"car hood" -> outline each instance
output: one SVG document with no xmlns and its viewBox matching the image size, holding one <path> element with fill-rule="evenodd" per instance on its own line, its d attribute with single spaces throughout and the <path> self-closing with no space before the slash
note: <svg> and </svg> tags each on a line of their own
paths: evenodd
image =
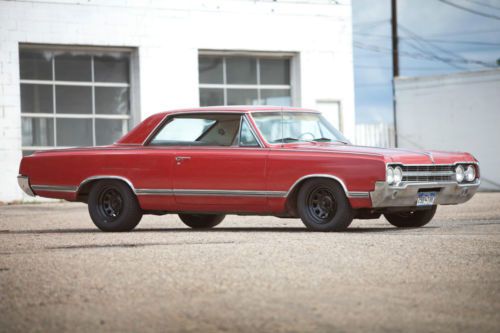
<svg viewBox="0 0 500 333">
<path fill-rule="evenodd" d="M 391 162 L 409 164 L 451 164 L 462 161 L 476 161 L 470 154 L 462 152 L 451 152 L 430 150 L 428 151 L 400 148 L 387 148 L 371 147 L 330 143 L 320 143 L 316 144 L 310 143 L 306 144 L 299 144 L 287 145 L 285 149 L 316 152 L 324 152 L 341 153 L 362 155 L 375 156 L 382 158 L 387 162 Z"/>
</svg>

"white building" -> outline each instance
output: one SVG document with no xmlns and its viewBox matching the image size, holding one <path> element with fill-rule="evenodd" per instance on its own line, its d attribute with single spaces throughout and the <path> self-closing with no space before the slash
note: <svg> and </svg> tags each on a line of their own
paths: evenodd
<svg viewBox="0 0 500 333">
<path fill-rule="evenodd" d="M 6 202 L 25 199 L 16 182 L 20 157 L 34 150 L 61 147 L 109 144 L 147 116 L 160 111 L 176 108 L 226 104 L 259 104 L 290 105 L 321 109 L 350 137 L 354 137 L 354 92 L 350 1 L 236 0 L 163 1 L 117 0 L 32 0 L 28 1 L 0 1 L 0 201 Z"/>
<path fill-rule="evenodd" d="M 480 164 L 482 182 L 480 189 L 500 191 L 500 69 L 411 78 L 397 78 L 396 83 L 397 127 L 398 147 L 444 150 L 459 151 L 466 151 L 471 153 L 479 160 Z"/>
</svg>

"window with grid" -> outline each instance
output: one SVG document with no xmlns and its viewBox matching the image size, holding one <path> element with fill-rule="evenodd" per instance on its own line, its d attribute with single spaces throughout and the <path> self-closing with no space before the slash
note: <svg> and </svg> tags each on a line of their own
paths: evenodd
<svg viewBox="0 0 500 333">
<path fill-rule="evenodd" d="M 236 56 L 200 55 L 199 56 L 199 84 L 200 106 L 225 105 L 269 105 L 292 106 L 292 92 L 290 69 L 290 58 L 280 57 Z"/>
<path fill-rule="evenodd" d="M 130 53 L 114 51 L 107 52 L 77 49 L 44 48 L 21 45 L 19 54 L 20 62 L 22 141 L 23 154 L 28 155 L 34 151 L 58 147 L 67 147 L 101 145 L 111 144 L 128 131 L 130 119 Z"/>
</svg>

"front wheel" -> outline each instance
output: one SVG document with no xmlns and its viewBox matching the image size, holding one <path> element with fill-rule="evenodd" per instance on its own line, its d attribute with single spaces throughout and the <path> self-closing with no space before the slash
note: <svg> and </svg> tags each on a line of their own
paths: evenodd
<svg viewBox="0 0 500 333">
<path fill-rule="evenodd" d="M 91 189 L 88 200 L 88 207 L 91 218 L 96 226 L 103 231 L 113 232 L 130 231 L 139 223 L 142 217 L 142 211 L 132 190 L 124 183 L 120 181 L 110 180 L 105 180 L 97 182 Z"/>
<path fill-rule="evenodd" d="M 332 180 L 324 179 L 313 179 L 306 182 L 300 189 L 297 199 L 297 205 L 299 216 L 308 229 L 316 231 L 341 231 L 346 229 L 351 223 L 353 219 L 353 212 L 349 202 L 343 189 L 338 183 Z"/>
<path fill-rule="evenodd" d="M 213 227 L 221 223 L 225 217 L 225 215 L 211 214 L 178 214 L 179 218 L 181 219 L 183 223 L 190 227 L 194 229 L 208 229 Z"/>
<path fill-rule="evenodd" d="M 434 206 L 430 209 L 396 213 L 389 213 L 383 214 L 389 223 L 397 227 L 402 228 L 414 228 L 421 227 L 425 225 L 431 221 L 434 216 L 438 206 Z"/>
</svg>

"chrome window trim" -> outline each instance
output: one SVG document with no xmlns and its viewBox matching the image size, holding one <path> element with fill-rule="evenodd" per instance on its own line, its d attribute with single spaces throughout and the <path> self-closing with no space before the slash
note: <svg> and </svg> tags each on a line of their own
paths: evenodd
<svg viewBox="0 0 500 333">
<path fill-rule="evenodd" d="M 242 115 L 242 121 L 245 121 L 250 129 L 250 130 L 252 133 L 252 134 L 258 143 L 260 147 L 258 148 L 265 148 L 265 147 L 258 134 L 257 136 L 256 130 L 251 122 L 248 117 L 249 117 L 247 113 L 246 113 Z M 240 134 L 241 132 L 241 123 L 240 125 Z M 252 147 L 247 147 L 249 148 L 253 148 Z M 253 147 L 254 148 L 256 148 L 257 147 Z"/>
<path fill-rule="evenodd" d="M 190 115 L 219 114 L 239 114 L 241 118 L 240 119 L 240 127 L 238 133 L 240 133 L 242 119 L 244 118 L 249 126 L 252 133 L 256 139 L 260 147 L 245 147 L 239 146 L 239 141 L 237 146 L 232 145 L 230 146 L 193 146 L 198 149 L 211 148 L 246 148 L 266 148 L 253 128 L 252 123 L 248 120 L 247 115 L 248 113 L 244 111 L 236 111 L 238 110 L 231 111 L 227 111 L 205 111 L 201 112 L 191 111 L 181 111 L 173 112 L 166 114 L 164 118 L 162 118 L 152 131 L 148 135 L 146 139 L 142 142 L 142 146 L 150 148 L 158 148 L 163 149 L 166 147 L 194 147 L 189 145 L 169 146 L 151 146 L 150 142 L 153 138 L 166 124 L 169 118 L 173 116 L 180 115 Z"/>
</svg>

